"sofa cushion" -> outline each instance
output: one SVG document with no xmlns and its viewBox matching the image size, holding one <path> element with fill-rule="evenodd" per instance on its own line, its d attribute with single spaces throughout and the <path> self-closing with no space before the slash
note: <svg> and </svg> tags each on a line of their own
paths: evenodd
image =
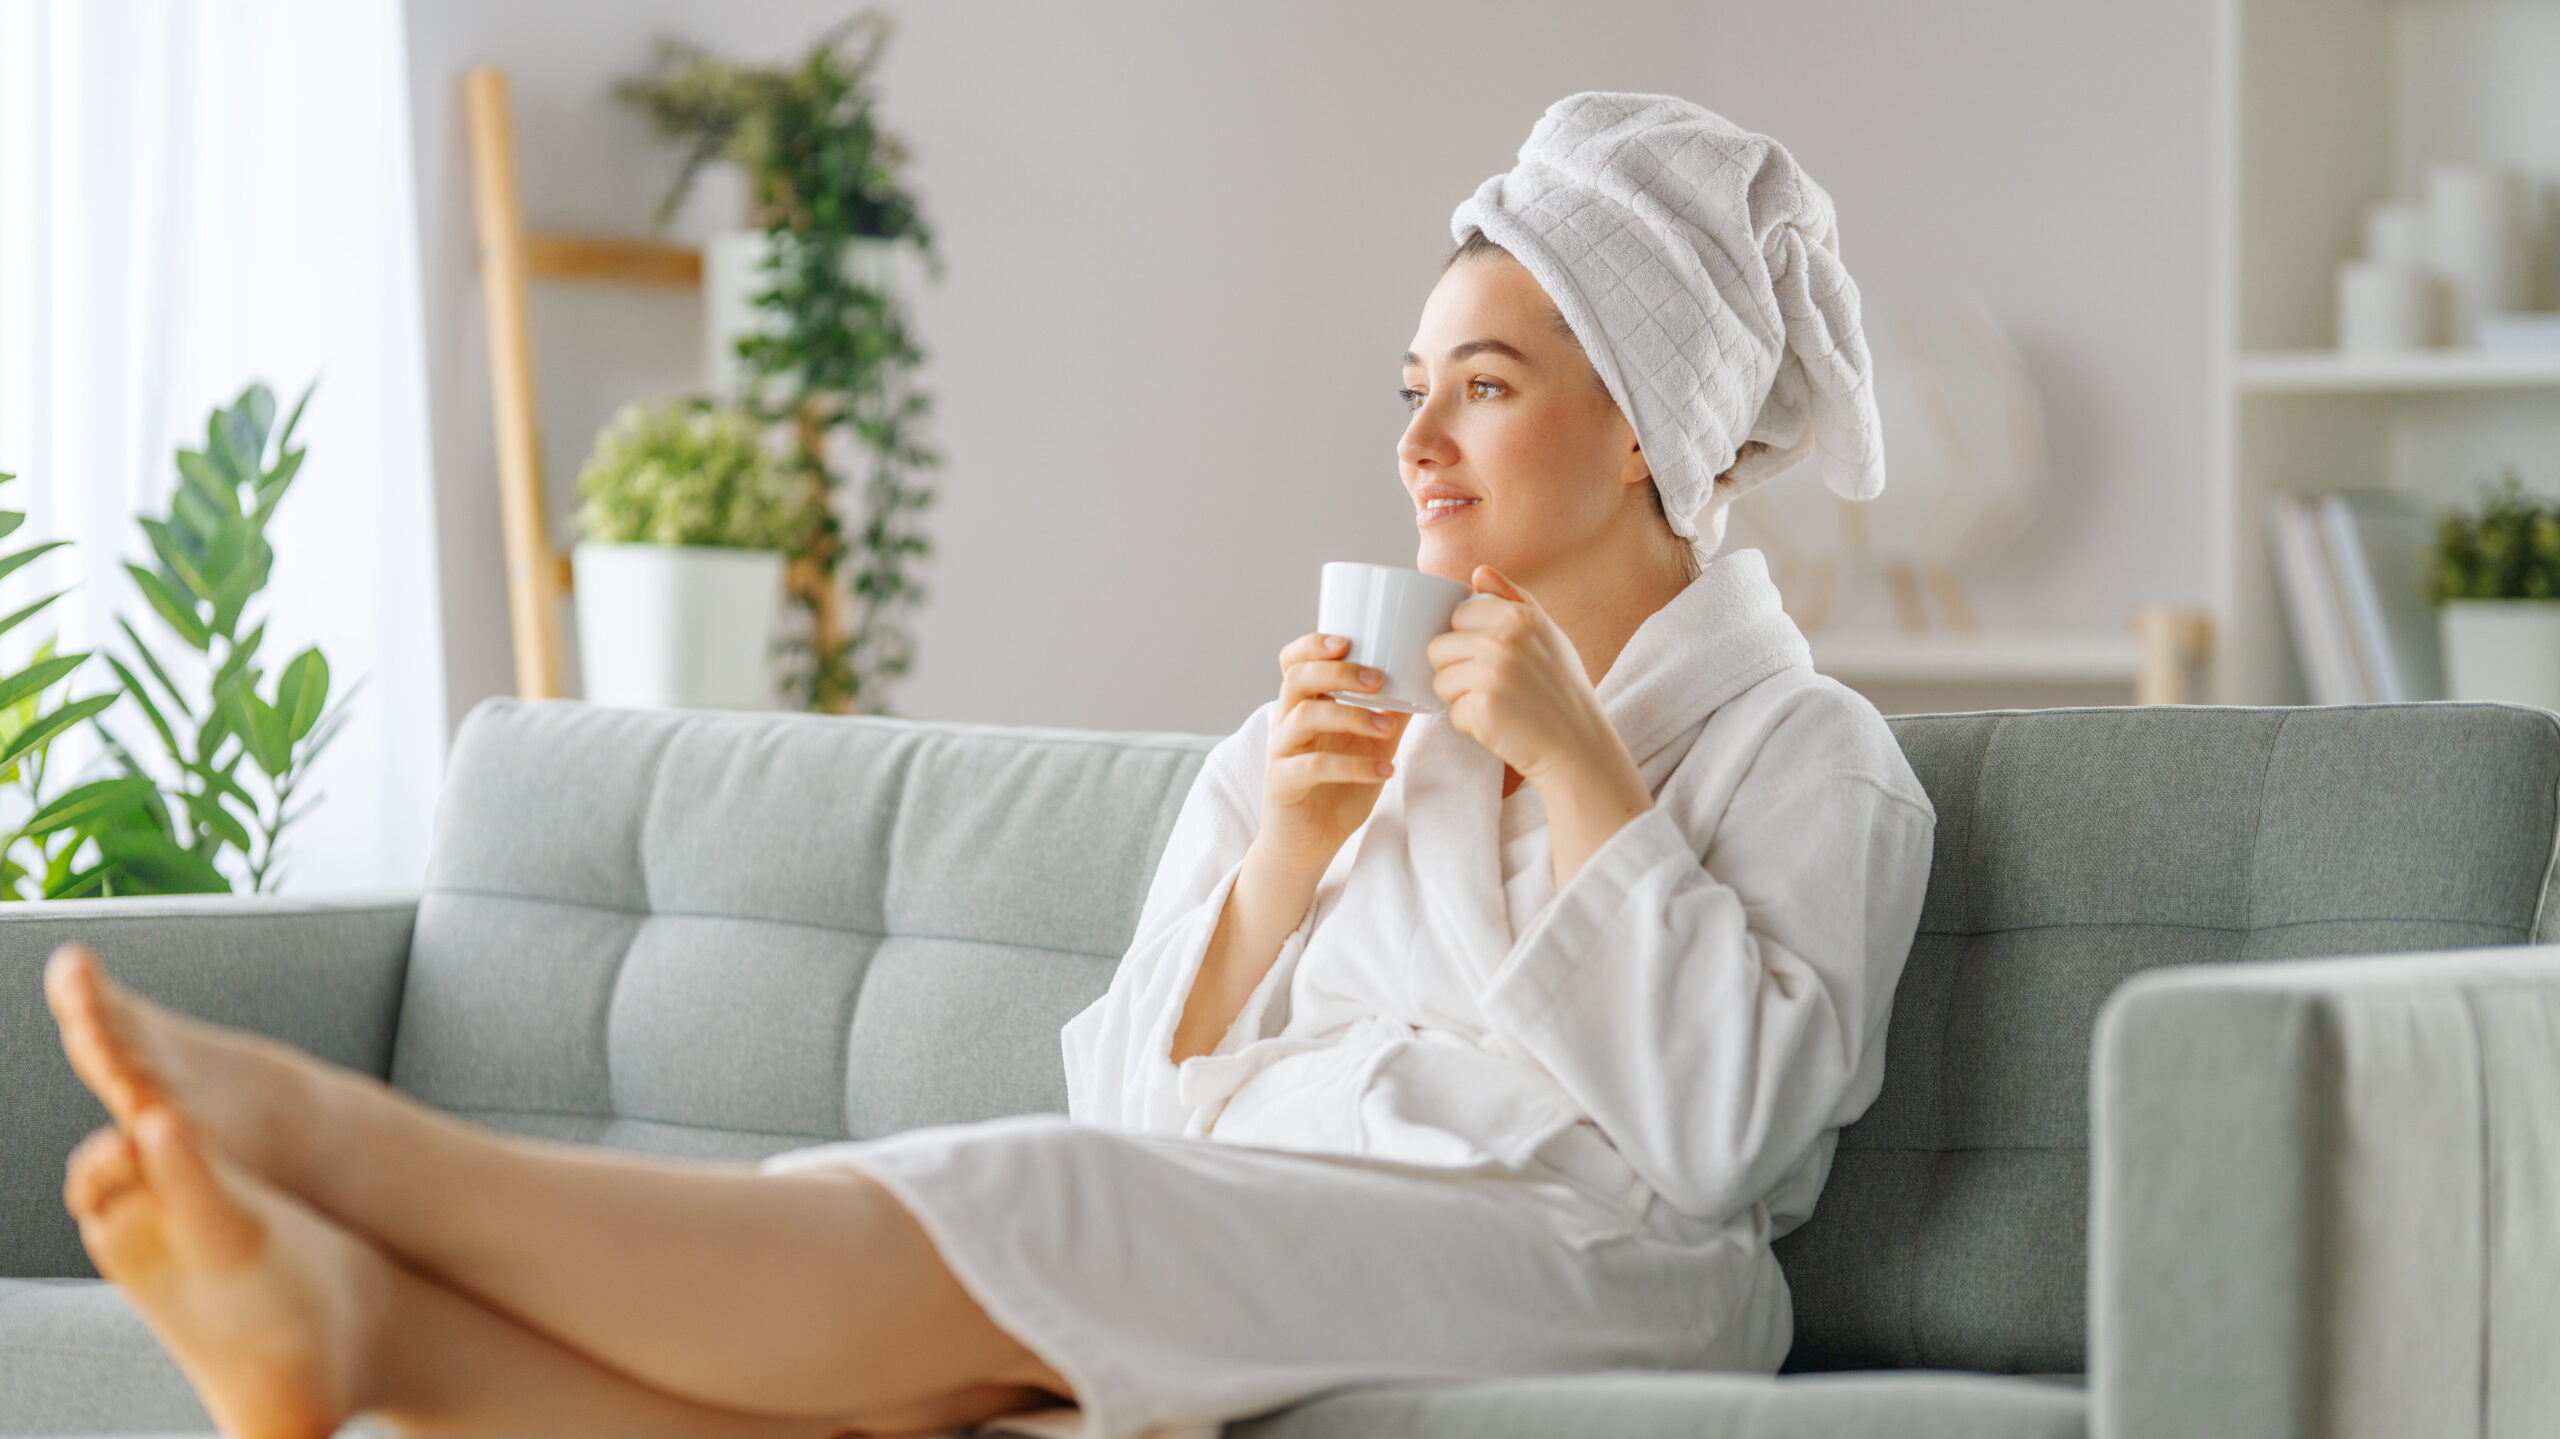
<svg viewBox="0 0 2560 1439">
<path fill-rule="evenodd" d="M 456 737 L 411 954 L 391 1074 L 416 1097 L 504 1130 L 693 1157 L 752 1158 L 807 1142 L 873 1136 L 917 1125 L 1064 1108 L 1058 1029 L 1102 989 L 1129 939 L 1153 864 L 1210 740 L 790 716 L 655 712 L 500 699 L 478 707 Z"/>
<path fill-rule="evenodd" d="M 2560 894 L 2552 883 L 2560 786 L 2560 719 L 2504 705 L 2434 705 L 2278 710 L 2171 708 L 1901 718 L 1892 723 L 1939 812 L 1934 866 L 1919 934 L 1894 1001 L 1881 1098 L 1843 1137 L 1815 1216 L 1777 1246 L 1796 1299 L 1795 1369 L 1901 1367 L 2028 1371 L 2084 1367 L 2089 1054 L 2096 1011 L 2121 980 L 2152 966 L 2537 942 L 2560 933 Z"/>
<path fill-rule="evenodd" d="M 211 1419 L 135 1312 L 110 1286 L 95 1280 L 0 1278 L 0 1434 L 211 1431 Z"/>
<path fill-rule="evenodd" d="M 1267 1418 L 1228 1427 L 1229 1439 L 1366 1439 L 1383 1434 L 1428 1439 L 1886 1439 L 2078 1439 L 2086 1433 L 2086 1397 L 2078 1385 L 1955 1374 L 1870 1374 L 1785 1377 L 1627 1372 L 1598 1375 L 1510 1379 L 1497 1382 L 1360 1389 L 1322 1398 Z"/>
</svg>

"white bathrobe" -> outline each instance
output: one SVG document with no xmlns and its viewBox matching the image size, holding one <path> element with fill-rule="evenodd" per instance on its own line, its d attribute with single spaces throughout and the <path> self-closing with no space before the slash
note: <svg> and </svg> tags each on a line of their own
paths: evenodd
<svg viewBox="0 0 2560 1439">
<path fill-rule="evenodd" d="M 1935 815 L 1894 739 L 1871 705 L 1815 672 L 1755 550 L 1725 555 L 1638 630 L 1597 690 L 1655 799 L 1555 893 L 1536 793 L 1501 796 L 1502 761 L 1436 716 L 1411 723 L 1374 813 L 1331 863 L 1299 928 L 1213 1053 L 1172 1064 L 1170 1039 L 1256 822 L 1271 705 L 1215 748 L 1192 786 L 1110 989 L 1063 1031 L 1071 1115 L 958 1126 L 785 1155 L 774 1167 L 853 1163 L 898 1193 L 987 1312 L 1076 1386 L 1084 1434 L 1110 1439 L 1249 1415 L 1346 1383 L 1643 1365 L 1774 1370 L 1792 1337 L 1784 1287 L 1767 1244 L 1812 1212 L 1837 1135 L 1879 1092 L 1889 1004 L 1922 907 Z"/>
</svg>

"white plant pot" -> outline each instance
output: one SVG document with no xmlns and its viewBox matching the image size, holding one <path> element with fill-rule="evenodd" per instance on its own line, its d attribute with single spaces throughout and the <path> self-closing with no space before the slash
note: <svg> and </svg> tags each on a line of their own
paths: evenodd
<svg viewBox="0 0 2560 1439">
<path fill-rule="evenodd" d="M 779 332 L 784 317 L 754 308 L 753 298 L 768 283 L 762 271 L 770 241 L 765 230 L 723 231 L 704 244 L 703 289 L 706 393 L 723 398 L 739 396 L 741 364 L 735 347 L 747 334 Z M 913 244 L 903 241 L 857 239 L 847 245 L 843 269 L 849 278 L 896 295 L 910 292 L 919 269 Z"/>
<path fill-rule="evenodd" d="M 2469 600 L 2448 602 L 2440 612 L 2448 696 L 2458 700 L 2504 701 L 2560 710 L 2560 600 Z"/>
<path fill-rule="evenodd" d="M 584 697 L 594 703 L 623 706 L 746 709 L 775 708 L 776 689 L 768 656 L 783 595 L 785 556 L 777 551 L 633 544 L 580 543 L 574 548 L 574 589 Z"/>
</svg>

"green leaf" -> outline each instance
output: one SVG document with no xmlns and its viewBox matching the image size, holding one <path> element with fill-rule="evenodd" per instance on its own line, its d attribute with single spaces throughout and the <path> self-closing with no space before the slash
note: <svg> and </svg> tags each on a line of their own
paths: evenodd
<svg viewBox="0 0 2560 1439">
<path fill-rule="evenodd" d="M 56 540 L 42 543 L 0 557 L 0 578 L 4 578 L 50 551 L 64 547 L 72 542 L 65 540 Z"/>
<path fill-rule="evenodd" d="M 177 463 L 182 479 L 178 501 L 173 507 L 178 519 L 209 540 L 224 521 L 241 518 L 238 483 L 222 468 L 227 462 L 215 447 L 205 452 L 178 450 Z M 191 495 L 197 500 L 201 510 L 209 515 L 187 513 L 186 498 Z"/>
<path fill-rule="evenodd" d="M 41 660 L 16 673 L 0 680 L 0 708 L 37 695 L 79 668 L 89 657 L 86 652 Z"/>
<path fill-rule="evenodd" d="M 147 517 L 138 521 L 168 574 L 184 586 L 197 601 L 213 598 L 214 586 L 206 573 L 188 553 L 165 524 Z"/>
<path fill-rule="evenodd" d="M 277 467 L 266 475 L 259 485 L 253 517 L 262 524 L 272 513 L 290 486 L 304 459 L 306 451 L 293 449 L 282 456 Z"/>
<path fill-rule="evenodd" d="M 276 402 L 272 391 L 265 384 L 252 382 L 235 402 L 234 412 L 245 425 L 248 442 L 242 451 L 254 460 L 262 456 L 267 438 L 272 429 L 276 410 Z"/>
<path fill-rule="evenodd" d="M 265 625 L 261 623 L 246 636 L 236 641 L 210 680 L 210 688 L 217 693 L 228 690 L 243 672 L 251 674 L 251 684 L 255 681 L 256 672 L 251 667 L 263 639 Z"/>
<path fill-rule="evenodd" d="M 288 663 L 278 682 L 278 707 L 286 715 L 291 739 L 300 740 L 309 735 L 320 717 L 326 701 L 330 680 L 329 666 L 318 648 L 312 646 Z"/>
<path fill-rule="evenodd" d="M 110 707 L 119 696 L 108 694 L 79 700 L 44 715 L 29 725 L 0 749 L 0 765 L 11 763 L 48 742 L 61 731 Z"/>
<path fill-rule="evenodd" d="M 309 400 L 316 389 L 317 381 L 316 376 L 306 387 L 296 402 L 276 440 L 276 446 L 280 452 L 288 449 Z"/>
<path fill-rule="evenodd" d="M 246 855 L 253 847 L 252 838 L 243 823 L 225 808 L 218 797 L 211 795 L 187 794 L 182 796 L 185 806 L 199 827 L 217 835 Z"/>
<path fill-rule="evenodd" d="M 70 591 L 62 590 L 46 596 L 27 606 L 0 619 L 0 634 L 4 634 L 11 629 L 45 609 Z"/>
<path fill-rule="evenodd" d="M 94 828 L 124 813 L 142 811 L 157 788 L 149 778 L 128 776 L 95 781 L 75 788 L 34 813 L 21 832 L 33 838 L 72 828 Z"/>
<path fill-rule="evenodd" d="M 174 730 L 145 687 L 133 672 L 112 656 L 108 656 L 106 661 L 124 689 L 142 708 L 148 720 L 159 735 L 167 752 L 174 757 L 181 755 Z"/>
<path fill-rule="evenodd" d="M 26 517 L 23 511 L 0 510 L 0 538 L 4 538 L 22 525 Z"/>
<path fill-rule="evenodd" d="M 158 574 L 129 562 L 125 567 L 152 606 L 181 638 L 198 650 L 209 649 L 211 633 L 192 605 L 181 599 Z"/>
<path fill-rule="evenodd" d="M 111 865 L 122 872 L 129 885 L 117 885 L 117 893 L 230 893 L 232 883 L 212 863 L 160 835 L 139 831 L 100 836 L 101 868 Z"/>
<path fill-rule="evenodd" d="M 225 695 L 224 709 L 233 729 L 239 734 L 250 757 L 272 779 L 281 776 L 291 765 L 291 738 L 283 714 L 245 685 L 236 685 Z"/>
<path fill-rule="evenodd" d="M 195 712 L 187 703 L 183 693 L 160 664 L 151 649 L 126 620 L 119 616 L 117 623 L 150 673 L 160 684 L 172 707 L 183 717 L 192 720 Z"/>
</svg>

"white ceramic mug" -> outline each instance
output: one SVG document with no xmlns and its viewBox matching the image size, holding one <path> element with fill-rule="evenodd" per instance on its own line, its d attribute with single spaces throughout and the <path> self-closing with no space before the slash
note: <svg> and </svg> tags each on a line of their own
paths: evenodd
<svg viewBox="0 0 2560 1439">
<path fill-rule="evenodd" d="M 1401 567 L 1349 562 L 1328 562 L 1322 568 L 1317 632 L 1349 639 L 1348 662 L 1381 670 L 1385 681 L 1379 692 L 1335 691 L 1328 697 L 1361 708 L 1416 714 L 1439 713 L 1447 708 L 1432 689 L 1433 672 L 1425 653 L 1430 640 L 1449 629 L 1456 607 L 1475 596 L 1469 586 L 1457 581 Z"/>
</svg>

